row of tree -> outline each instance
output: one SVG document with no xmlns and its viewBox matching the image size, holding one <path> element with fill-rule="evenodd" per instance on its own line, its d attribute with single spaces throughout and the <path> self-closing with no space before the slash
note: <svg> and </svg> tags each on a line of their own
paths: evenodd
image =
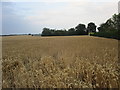
<svg viewBox="0 0 120 90">
<path fill-rule="evenodd" d="M 100 27 L 98 27 L 99 32 L 92 34 L 95 36 L 99 36 L 104 37 L 113 38 L 120 39 L 120 13 L 118 14 L 119 15 L 115 14 L 109 19 L 104 23 L 101 24 Z"/>
<path fill-rule="evenodd" d="M 90 22 L 87 26 L 86 28 L 85 24 L 78 24 L 75 28 L 71 28 L 67 30 L 63 29 L 65 30 L 60 30 L 45 28 L 43 28 L 43 32 L 42 32 L 41 36 L 63 36 L 78 35 L 87 35 L 89 34 L 93 36 L 97 36 L 111 38 L 120 39 L 120 12 L 117 16 L 117 14 L 115 14 L 109 19 L 104 23 L 101 24 L 100 27 L 97 28 L 98 27 L 94 24 L 96 23 Z M 96 28 L 98 29 L 98 32 L 96 32 Z"/>
<path fill-rule="evenodd" d="M 65 30 L 60 30 L 45 28 L 43 28 L 42 36 L 64 36 L 77 35 L 88 35 L 88 33 L 92 32 L 96 32 L 96 25 L 92 22 L 90 22 L 87 27 L 87 29 L 85 25 L 86 24 L 78 24 L 75 28 L 71 28 L 67 30 L 63 29 Z"/>
<path fill-rule="evenodd" d="M 112 17 L 113 18 L 108 19 L 106 22 L 101 24 L 100 27 L 98 27 L 99 32 L 107 32 L 114 31 L 118 31 L 118 30 L 120 27 L 120 14 L 116 15 L 115 13 Z"/>
</svg>

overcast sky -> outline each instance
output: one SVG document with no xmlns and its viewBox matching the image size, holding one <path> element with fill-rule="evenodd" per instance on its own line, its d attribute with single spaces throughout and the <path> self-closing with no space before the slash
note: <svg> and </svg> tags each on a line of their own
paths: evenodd
<svg viewBox="0 0 120 90">
<path fill-rule="evenodd" d="M 34 3 L 33 0 L 24 0 L 24 3 L 22 0 L 20 1 L 18 0 L 17 2 L 14 0 L 4 0 L 4 3 L 2 0 L 2 6 L 0 2 L 0 7 L 2 7 L 2 33 L 5 34 L 11 34 L 36 33 L 40 33 L 42 32 L 42 28 L 46 27 L 50 28 L 61 29 L 68 29 L 74 27 L 80 23 L 85 24 L 87 25 L 89 22 L 93 22 L 98 26 L 102 23 L 103 23 L 113 15 L 113 14 L 118 13 L 118 1 L 120 0 L 83 0 L 85 1 L 81 0 L 60 0 L 62 1 L 56 0 L 39 0 L 39 3 L 38 0 L 34 0 Z"/>
</svg>

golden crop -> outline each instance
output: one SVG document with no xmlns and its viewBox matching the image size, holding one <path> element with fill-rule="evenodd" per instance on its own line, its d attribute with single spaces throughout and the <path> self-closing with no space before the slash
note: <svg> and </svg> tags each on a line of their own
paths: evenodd
<svg viewBox="0 0 120 90">
<path fill-rule="evenodd" d="M 2 40 L 2 61 L 3 59 L 2 66 L 2 72 L 3 70 L 2 76 L 3 80 L 2 81 L 2 87 L 5 88 L 15 87 L 18 88 L 120 88 L 120 83 L 119 79 L 120 75 L 119 70 L 120 72 L 120 68 L 118 64 L 118 40 L 101 38 L 100 37 L 84 36 L 68 36 L 50 37 L 28 36 L 10 36 L 6 37 L 3 37 Z"/>
</svg>

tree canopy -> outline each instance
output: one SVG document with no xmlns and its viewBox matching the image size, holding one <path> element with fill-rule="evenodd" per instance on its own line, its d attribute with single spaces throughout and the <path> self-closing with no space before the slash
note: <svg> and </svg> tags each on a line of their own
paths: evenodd
<svg viewBox="0 0 120 90">
<path fill-rule="evenodd" d="M 79 24 L 74 28 L 76 29 L 76 33 L 79 35 L 83 35 L 87 34 L 86 31 L 86 26 L 83 24 Z"/>
<path fill-rule="evenodd" d="M 96 32 L 96 27 L 98 27 L 94 24 L 96 23 L 91 22 L 89 24 L 88 22 L 87 31 L 88 32 Z"/>
<path fill-rule="evenodd" d="M 63 29 L 59 30 L 47 28 L 43 28 L 43 30 L 41 36 L 63 36 L 78 35 L 88 35 L 90 32 L 90 36 L 92 34 L 94 34 L 94 36 L 101 36 L 106 37 L 119 38 L 120 30 L 120 12 L 117 16 L 117 14 L 115 14 L 104 23 L 101 24 L 100 27 L 98 27 L 99 32 L 96 32 L 96 29 L 97 27 L 94 22 L 92 22 L 88 23 L 87 28 L 85 24 L 81 24 L 81 23 L 76 26 L 73 28 L 73 27 L 67 30 Z"/>
<path fill-rule="evenodd" d="M 120 39 L 120 12 L 117 16 L 117 14 L 115 14 L 104 23 L 101 24 L 100 27 L 98 27 L 99 32 L 94 34 L 95 36 L 99 36 L 111 38 Z"/>
<path fill-rule="evenodd" d="M 77 35 L 87 35 L 88 33 L 86 31 L 86 26 L 83 24 L 78 24 L 75 28 L 71 28 L 67 30 L 63 29 L 64 30 L 59 30 L 46 28 L 43 28 L 42 35 L 43 36 L 64 36 Z"/>
<path fill-rule="evenodd" d="M 101 24 L 100 27 L 98 27 L 99 32 L 107 32 L 118 31 L 118 30 L 120 27 L 120 14 L 116 15 L 115 13 L 112 17 L 113 18 L 108 19 L 106 22 Z"/>
</svg>

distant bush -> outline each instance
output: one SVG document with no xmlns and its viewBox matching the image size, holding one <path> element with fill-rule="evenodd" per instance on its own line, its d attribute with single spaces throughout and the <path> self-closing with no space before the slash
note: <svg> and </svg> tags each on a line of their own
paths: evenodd
<svg viewBox="0 0 120 90">
<path fill-rule="evenodd" d="M 116 15 L 115 13 L 112 17 L 113 18 L 108 19 L 106 22 L 101 24 L 100 27 L 98 27 L 99 32 L 93 33 L 95 34 L 91 34 L 89 35 L 103 37 L 110 38 L 119 39 L 120 41 L 120 14 Z"/>
<path fill-rule="evenodd" d="M 30 32 L 28 35 L 32 35 Z"/>
<path fill-rule="evenodd" d="M 78 35 L 87 35 L 88 33 L 86 30 L 86 26 L 83 24 L 78 24 L 75 28 L 71 28 L 67 30 L 64 29 L 62 30 L 63 29 L 59 30 L 51 29 L 47 28 L 43 28 L 43 30 L 41 36 L 65 36 Z"/>
<path fill-rule="evenodd" d="M 98 32 L 90 34 L 92 36 L 96 36 L 109 38 L 120 39 L 120 35 L 119 37 L 118 32 L 114 31 L 110 32 L 104 32 L 106 31 L 102 32 Z"/>
</svg>

